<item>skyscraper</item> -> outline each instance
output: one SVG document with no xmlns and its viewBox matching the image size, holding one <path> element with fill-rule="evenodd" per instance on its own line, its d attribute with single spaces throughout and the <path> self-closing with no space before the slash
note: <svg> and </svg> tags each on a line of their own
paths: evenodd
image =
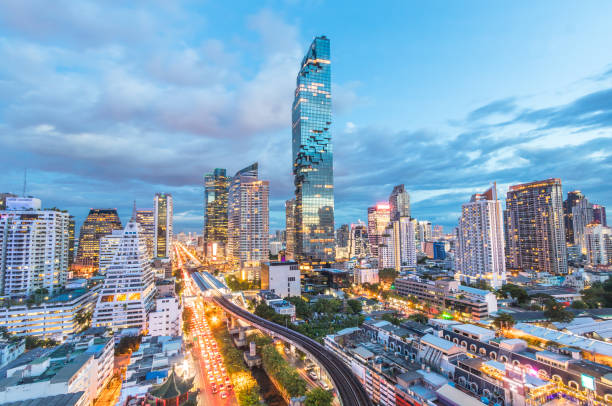
<svg viewBox="0 0 612 406">
<path fill-rule="evenodd" d="M 91 209 L 80 230 L 79 241 L 77 252 L 77 256 L 74 267 L 76 274 L 84 276 L 90 276 L 99 269 L 99 241 L 101 237 L 111 234 L 113 230 L 123 228 L 116 209 Z"/>
<path fill-rule="evenodd" d="M 136 209 L 134 216 L 135 220 L 140 224 L 141 228 L 141 234 L 145 241 L 148 253 L 150 258 L 153 258 L 154 253 L 155 237 L 155 216 L 154 209 L 150 209 Z"/>
<path fill-rule="evenodd" d="M 390 217 L 391 221 L 399 220 L 400 217 L 411 217 L 410 204 L 410 197 L 408 193 L 405 189 L 404 183 L 394 187 L 389 199 L 390 213 Z"/>
<path fill-rule="evenodd" d="M 154 246 L 154 257 L 159 258 L 169 258 L 170 256 L 173 233 L 173 202 L 171 194 L 157 193 L 154 199 L 154 217 L 155 223 Z"/>
<path fill-rule="evenodd" d="M 330 40 L 323 36 L 315 38 L 303 60 L 296 81 L 296 88 L 292 111 L 292 161 L 295 189 L 296 247 L 296 259 L 316 264 L 331 262 L 334 258 L 334 204 L 333 181 L 333 152 L 331 140 L 332 111 L 331 106 L 331 83 Z"/>
<path fill-rule="evenodd" d="M 290 199 L 285 202 L 286 228 L 286 246 L 285 255 L 287 260 L 295 260 L 296 240 L 295 215 L 295 199 Z"/>
<path fill-rule="evenodd" d="M 469 202 L 462 205 L 462 214 L 459 220 L 458 233 L 458 245 L 455 259 L 456 279 L 468 284 L 480 280 L 486 281 L 492 288 L 499 289 L 506 281 L 506 269 L 504 247 L 503 218 L 501 204 L 497 197 L 496 185 L 481 194 L 474 194 Z"/>
<path fill-rule="evenodd" d="M 41 200 L 33 198 L 14 198 L 8 197 L 5 204 L 6 210 L 0 211 L 0 294 L 15 298 L 26 298 L 40 289 L 46 289 L 50 295 L 58 292 L 65 284 L 67 276 L 69 240 L 69 214 L 58 210 L 41 210 Z"/>
<path fill-rule="evenodd" d="M 415 243 L 415 233 L 414 224 L 409 217 L 401 217 L 397 220 L 389 222 L 385 230 L 384 234 L 380 236 L 379 255 L 379 269 L 390 268 L 400 271 L 403 267 L 416 268 L 417 257 Z"/>
<path fill-rule="evenodd" d="M 584 197 L 581 191 L 575 190 L 567 193 L 567 199 L 563 203 L 563 207 L 564 221 L 566 242 L 571 245 L 575 244 L 574 236 L 573 219 L 573 207 L 577 205 Z"/>
<path fill-rule="evenodd" d="M 230 260 L 239 264 L 243 274 L 243 279 L 259 279 L 259 272 L 261 264 L 269 260 L 269 182 L 258 180 L 258 164 L 256 163 L 237 172 L 230 182 L 228 198 L 228 234 L 227 255 Z"/>
<path fill-rule="evenodd" d="M 112 234 L 106 236 L 100 237 L 99 262 L 99 270 L 100 274 L 105 275 L 108 269 L 113 262 L 114 256 L 116 252 L 120 242 L 123 236 L 124 232 L 123 230 L 113 230 Z"/>
<path fill-rule="evenodd" d="M 572 209 L 572 220 L 574 244 L 577 245 L 582 253 L 586 255 L 586 250 L 584 236 L 586 226 L 594 221 L 593 206 L 586 197 L 577 202 Z"/>
<path fill-rule="evenodd" d="M 217 243 L 217 248 L 224 248 L 227 243 L 228 233 L 228 192 L 229 182 L 231 178 L 226 175 L 226 169 L 216 168 L 212 172 L 205 175 L 204 180 L 205 185 L 204 200 L 204 230 L 203 234 L 206 247 L 211 247 L 207 252 L 208 256 L 212 250 L 212 245 Z"/>
<path fill-rule="evenodd" d="M 366 225 L 362 224 L 352 224 L 350 233 L 349 242 L 349 258 L 358 257 L 364 257 L 368 255 L 369 251 L 368 246 L 369 246 L 367 229 Z"/>
<path fill-rule="evenodd" d="M 71 268 L 75 260 L 75 229 L 76 225 L 74 216 L 70 215 L 69 218 L 69 226 L 68 231 L 69 235 L 68 258 L 68 268 Z"/>
<path fill-rule="evenodd" d="M 597 204 L 593 204 L 593 221 L 600 224 L 604 226 L 607 226 L 606 212 L 606 208 L 603 206 Z"/>
<path fill-rule="evenodd" d="M 521 270 L 552 273 L 553 274 L 567 274 L 567 265 L 562 195 L 561 179 L 548 179 L 545 180 L 511 186 L 507 194 L 504 218 L 506 233 L 506 265 L 508 270 Z"/>
<path fill-rule="evenodd" d="M 116 252 L 107 270 L 103 286 L 97 301 L 92 320 L 92 326 L 109 328 L 115 331 L 125 328 L 136 328 L 142 331 L 147 330 L 147 317 L 152 308 L 155 291 L 154 279 L 145 241 L 141 235 L 141 226 L 132 218 L 127 224 L 116 248 Z"/>
<path fill-rule="evenodd" d="M 585 232 L 585 245 L 588 263 L 593 266 L 604 265 L 612 265 L 612 230 L 609 228 L 600 224 L 594 223 L 587 225 Z"/>
<path fill-rule="evenodd" d="M 376 205 L 368 208 L 368 236 L 370 248 L 370 252 L 372 256 L 377 257 L 379 256 L 379 246 L 381 243 L 381 238 L 385 231 L 390 219 L 390 208 L 389 204 L 384 203 L 380 203 Z"/>
</svg>

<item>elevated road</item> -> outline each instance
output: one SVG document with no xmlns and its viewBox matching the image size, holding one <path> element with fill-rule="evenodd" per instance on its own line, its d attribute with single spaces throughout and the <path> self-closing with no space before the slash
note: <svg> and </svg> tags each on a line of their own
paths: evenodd
<svg viewBox="0 0 612 406">
<path fill-rule="evenodd" d="M 220 295 L 213 297 L 213 301 L 227 312 L 238 318 L 243 320 L 255 327 L 273 332 L 275 336 L 290 342 L 308 353 L 315 358 L 320 365 L 325 369 L 331 380 L 332 380 L 340 398 L 342 405 L 347 406 L 371 406 L 372 404 L 361 383 L 348 367 L 344 363 L 339 357 L 314 340 L 295 331 L 262 318 L 236 305 L 224 297 Z"/>
</svg>

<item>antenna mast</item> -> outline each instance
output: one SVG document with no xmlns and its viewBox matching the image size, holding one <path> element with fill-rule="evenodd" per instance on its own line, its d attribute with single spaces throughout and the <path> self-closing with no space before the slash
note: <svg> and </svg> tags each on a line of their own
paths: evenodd
<svg viewBox="0 0 612 406">
<path fill-rule="evenodd" d="M 27 168 L 28 167 L 24 168 L 24 181 L 23 186 L 22 197 L 26 198 L 26 194 L 27 178 Z"/>
</svg>

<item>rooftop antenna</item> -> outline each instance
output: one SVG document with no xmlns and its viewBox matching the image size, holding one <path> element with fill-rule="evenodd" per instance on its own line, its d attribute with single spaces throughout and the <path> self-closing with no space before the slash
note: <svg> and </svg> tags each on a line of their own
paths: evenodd
<svg viewBox="0 0 612 406">
<path fill-rule="evenodd" d="M 23 186 L 22 197 L 26 198 L 26 194 L 27 178 L 27 168 L 28 167 L 24 168 L 24 179 Z"/>
<path fill-rule="evenodd" d="M 136 220 L 136 214 L 137 210 L 136 205 L 136 200 L 134 200 L 133 204 L 132 219 Z"/>
</svg>

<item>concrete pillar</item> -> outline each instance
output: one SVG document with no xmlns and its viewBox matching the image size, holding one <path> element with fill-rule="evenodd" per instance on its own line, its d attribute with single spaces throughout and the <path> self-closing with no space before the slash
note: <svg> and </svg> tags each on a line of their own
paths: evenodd
<svg viewBox="0 0 612 406">
<path fill-rule="evenodd" d="M 256 345 L 254 341 L 251 341 L 250 344 L 249 354 L 251 357 L 255 357 L 256 353 Z"/>
<path fill-rule="evenodd" d="M 244 329 L 240 328 L 239 331 L 239 340 L 245 340 L 245 333 Z"/>
</svg>

